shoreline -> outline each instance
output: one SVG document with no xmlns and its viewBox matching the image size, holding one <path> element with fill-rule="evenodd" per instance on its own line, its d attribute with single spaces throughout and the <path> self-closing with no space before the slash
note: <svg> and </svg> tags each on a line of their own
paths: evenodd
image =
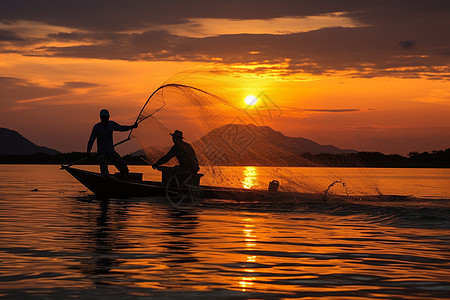
<svg viewBox="0 0 450 300">
<path fill-rule="evenodd" d="M 318 165 L 316 166 L 306 165 L 284 166 L 276 165 L 211 165 L 214 167 L 262 167 L 266 168 L 270 167 L 279 168 L 374 168 L 405 169 L 450 169 L 450 166 L 423 165 L 400 166 L 396 165 L 357 165 L 359 166 L 351 165 Z M 62 163 L 54 162 L 50 163 L 40 162 L 0 162 L 0 165 L 53 165 L 57 166 L 64 165 L 70 163 Z M 151 166 L 145 163 L 139 164 L 127 163 L 128 166 Z M 78 164 L 73 165 L 75 166 L 92 165 L 98 165 L 98 163 L 82 163 Z M 209 166 L 207 165 L 199 165 L 202 166 Z"/>
<path fill-rule="evenodd" d="M 363 167 L 372 168 L 450 168 L 450 148 L 445 150 L 421 153 L 415 152 L 410 153 L 407 157 L 396 154 L 392 154 L 386 155 L 379 152 L 363 152 L 340 154 L 329 154 L 325 153 L 315 154 L 307 153 L 286 157 L 281 160 L 273 159 L 271 164 L 262 164 L 256 160 L 249 159 L 244 162 L 238 156 L 226 164 L 208 164 L 200 158 L 200 165 L 225 166 L 237 166 L 274 167 L 338 167 L 359 168 Z M 82 152 L 76 152 L 52 154 L 40 153 L 26 155 L 0 154 L 0 164 L 33 164 L 56 165 L 65 165 L 79 161 L 80 164 L 89 165 L 98 165 L 97 159 L 94 155 L 90 157 L 86 157 L 86 153 Z M 129 165 L 148 165 L 144 155 L 134 155 L 128 154 L 123 156 L 124 161 Z"/>
</svg>

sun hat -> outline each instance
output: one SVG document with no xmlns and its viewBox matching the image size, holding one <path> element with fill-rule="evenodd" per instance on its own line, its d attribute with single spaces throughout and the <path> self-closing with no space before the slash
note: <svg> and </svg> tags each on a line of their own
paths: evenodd
<svg viewBox="0 0 450 300">
<path fill-rule="evenodd" d="M 173 134 L 170 134 L 171 136 L 183 139 L 183 132 L 179 130 L 175 130 Z"/>
</svg>

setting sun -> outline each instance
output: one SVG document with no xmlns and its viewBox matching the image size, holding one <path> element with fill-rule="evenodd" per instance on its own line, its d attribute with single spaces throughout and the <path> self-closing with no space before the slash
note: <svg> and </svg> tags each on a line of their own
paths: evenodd
<svg viewBox="0 0 450 300">
<path fill-rule="evenodd" d="M 245 99 L 246 100 L 244 100 L 247 105 L 255 105 L 257 101 L 257 98 L 256 97 L 252 95 L 248 95 Z"/>
</svg>

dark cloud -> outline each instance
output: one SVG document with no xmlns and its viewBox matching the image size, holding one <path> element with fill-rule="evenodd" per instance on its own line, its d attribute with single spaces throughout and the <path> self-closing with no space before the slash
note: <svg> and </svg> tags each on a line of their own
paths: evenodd
<svg viewBox="0 0 450 300">
<path fill-rule="evenodd" d="M 69 38 L 74 41 L 86 42 L 86 45 L 63 47 L 41 47 L 35 55 L 132 60 L 175 60 L 217 62 L 218 57 L 224 64 L 260 63 L 271 64 L 288 63 L 280 72 L 287 74 L 302 72 L 317 74 L 325 74 L 337 71 L 349 71 L 356 76 L 367 77 L 382 76 L 421 77 L 425 74 L 436 74 L 449 71 L 442 67 L 448 65 L 449 59 L 448 55 L 443 55 L 450 47 L 441 36 L 423 38 L 421 47 L 408 46 L 410 51 L 404 52 L 398 45 L 398 36 L 406 35 L 405 29 L 393 29 L 388 32 L 381 28 L 373 27 L 360 27 L 356 28 L 327 28 L 308 32 L 282 35 L 260 34 L 245 34 L 225 35 L 201 38 L 193 38 L 172 35 L 164 31 L 148 31 L 141 34 L 114 34 L 96 35 L 76 33 L 63 35 L 65 40 Z M 446 34 L 450 35 L 450 29 L 442 29 Z M 263 68 L 255 71 L 264 72 Z"/>
<path fill-rule="evenodd" d="M 38 21 L 53 25 L 69 27 L 95 31 L 114 31 L 144 28 L 149 25 L 184 24 L 191 18 L 266 19 L 293 16 L 301 17 L 340 12 L 360 22 L 371 25 L 390 24 L 404 25 L 416 22 L 441 22 L 448 18 L 450 7 L 449 1 L 445 0 L 367 0 L 363 1 L 353 0 L 264 0 L 229 0 L 225 1 L 193 0 L 188 1 L 182 0 L 153 1 L 131 0 L 101 0 L 91 1 L 85 0 L 71 1 L 49 0 L 1 0 L 0 5 L 0 22 L 10 22 L 22 20 Z"/>
<path fill-rule="evenodd" d="M 386 128 L 382 126 L 377 126 L 373 125 L 365 126 L 355 125 L 353 126 L 342 126 L 338 129 L 343 130 L 360 131 L 366 131 L 381 130 L 386 129 Z"/>
<path fill-rule="evenodd" d="M 97 31 L 114 31 L 144 28 L 149 25 L 185 24 L 189 18 L 221 18 L 244 19 L 265 19 L 289 16 L 305 16 L 361 9 L 366 5 L 359 1 L 311 0 L 304 1 L 292 0 L 248 0 L 244 1 L 240 0 L 217 1 L 203 0 L 192 0 L 188 1 L 182 0 L 158 1 L 127 0 L 115 1 L 106 0 L 88 1 L 80 0 L 76 1 L 42 0 L 38 1 L 30 0 L 1 0 L 0 5 L 0 20 L 4 22 L 10 22 L 18 20 L 26 20 L 43 22 L 48 24 Z M 371 3 L 376 3 L 379 1 L 367 1 Z"/>
<path fill-rule="evenodd" d="M 400 47 L 406 50 L 409 50 L 415 47 L 416 44 L 414 40 L 408 40 L 406 41 L 400 41 L 399 43 Z"/>
<path fill-rule="evenodd" d="M 361 110 L 359 109 L 302 109 L 302 111 L 313 112 L 327 112 L 332 113 L 349 112 L 357 112 Z"/>
<path fill-rule="evenodd" d="M 64 83 L 63 87 L 66 88 L 72 89 L 83 88 L 91 88 L 99 86 L 98 84 L 86 82 L 82 82 L 76 81 L 78 82 L 64 82 Z"/>
<path fill-rule="evenodd" d="M 70 33 L 63 32 L 47 35 L 48 42 L 76 42 L 77 46 L 42 46 L 22 54 L 28 55 L 129 60 L 220 62 L 224 64 L 265 64 L 269 70 L 279 69 L 280 74 L 306 73 L 317 74 L 333 74 L 337 71 L 347 71 L 352 76 L 364 77 L 387 76 L 414 78 L 445 78 L 448 71 L 450 47 L 450 2 L 438 0 L 360 1 L 353 0 L 339 1 L 290 1 L 286 0 L 270 1 L 178 1 L 79 1 L 67 2 L 45 0 L 41 1 L 4 1 L 0 2 L 0 20 L 11 22 L 18 20 L 28 20 L 39 21 L 54 25 L 68 26 L 77 29 Z M 308 16 L 339 12 L 360 23 L 360 28 L 328 28 L 307 32 L 275 35 L 271 34 L 234 34 L 196 38 L 174 35 L 162 29 L 147 30 L 151 25 L 178 24 L 188 22 L 188 18 L 222 18 L 245 19 L 255 18 L 264 19 L 279 17 Z M 122 30 L 148 28 L 141 33 L 126 33 Z M 7 47 L 4 52 L 21 51 Z M 260 67 L 255 70 L 263 73 L 266 67 Z M 35 40 L 41 45 L 43 40 Z"/>
<path fill-rule="evenodd" d="M 382 0 L 378 1 L 361 1 L 361 9 L 345 10 L 345 15 L 359 22 L 373 26 L 379 26 L 394 29 L 394 26 L 408 27 L 410 26 L 415 27 L 418 23 L 423 25 L 430 24 L 437 25 L 436 29 L 445 28 L 445 24 L 448 24 L 449 20 L 448 15 L 450 11 L 450 2 L 446 0 L 435 0 L 431 1 L 423 0 L 399 0 L 395 1 L 387 0 Z"/>
<path fill-rule="evenodd" d="M 167 59 L 167 51 L 179 38 L 171 35 L 167 32 L 163 30 L 151 30 L 139 34 L 133 33 L 129 34 L 115 33 L 94 33 L 78 32 L 50 34 L 49 38 L 54 41 L 76 42 L 80 42 L 82 45 L 63 47 L 41 47 L 30 55 L 65 57 L 88 58 L 127 60 L 162 60 Z"/>
<path fill-rule="evenodd" d="M 6 30 L 0 30 L 0 42 L 17 41 L 22 41 L 25 39 L 23 39 L 16 34 L 15 32 Z"/>
<path fill-rule="evenodd" d="M 358 109 L 349 108 L 347 109 L 305 109 L 301 108 L 285 107 L 280 107 L 278 108 L 284 112 L 308 112 L 327 113 L 336 113 L 355 112 L 359 112 L 362 110 Z"/>
<path fill-rule="evenodd" d="M 116 33 L 110 32 L 112 33 L 96 32 L 90 32 L 74 31 L 72 32 L 66 32 L 52 33 L 47 36 L 50 40 L 64 42 L 86 42 L 88 43 L 101 41 L 103 43 L 107 41 L 116 41 L 120 43 L 122 38 L 128 36 L 128 35 Z"/>
</svg>

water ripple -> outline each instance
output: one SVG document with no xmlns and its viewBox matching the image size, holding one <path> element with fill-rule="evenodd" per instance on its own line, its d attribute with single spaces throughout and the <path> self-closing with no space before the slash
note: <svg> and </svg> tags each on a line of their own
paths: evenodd
<svg viewBox="0 0 450 300">
<path fill-rule="evenodd" d="M 163 298 L 190 299 L 248 299 L 310 298 L 319 299 L 448 299 L 450 266 L 449 205 L 446 201 L 422 202 L 416 199 L 386 199 L 382 202 L 346 202 L 319 204 L 288 202 L 275 205 L 254 203 L 218 202 L 212 201 L 188 211 L 175 210 L 161 198 L 146 198 L 101 200 L 80 191 L 79 186 L 69 178 L 62 180 L 54 169 L 45 169 L 45 175 L 35 173 L 33 184 L 40 192 L 33 192 L 25 185 L 28 180 L 18 180 L 10 187 L 3 185 L 0 201 L 0 280 L 2 284 L 0 299 L 60 299 L 74 297 L 86 299 L 159 299 Z"/>
</svg>

